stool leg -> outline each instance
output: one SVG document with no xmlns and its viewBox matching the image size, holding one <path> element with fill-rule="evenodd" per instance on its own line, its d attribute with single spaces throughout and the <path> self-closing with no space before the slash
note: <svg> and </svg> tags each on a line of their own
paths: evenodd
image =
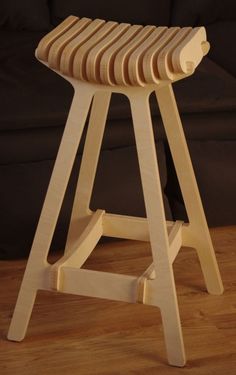
<svg viewBox="0 0 236 375">
<path fill-rule="evenodd" d="M 139 163 L 143 190 L 148 222 L 152 252 L 155 270 L 157 277 L 156 281 L 157 303 L 161 310 L 166 344 L 169 363 L 176 366 L 183 366 L 185 363 L 185 356 L 182 333 L 179 315 L 172 265 L 169 258 L 169 245 L 160 180 L 151 118 L 148 100 L 149 94 L 140 92 L 140 91 L 130 97 L 131 108 Z"/>
<path fill-rule="evenodd" d="M 216 294 L 220 294 L 224 291 L 216 259 L 206 220 L 192 165 L 182 126 L 175 99 L 171 84 L 161 87 L 156 90 L 156 94 L 163 121 L 166 133 L 173 159 L 181 189 L 190 224 L 190 231 L 189 246 L 196 248 L 199 258 L 207 288 L 209 293 Z"/>
<path fill-rule="evenodd" d="M 50 289 L 47 272 L 48 266 L 47 261 L 47 257 L 53 235 L 65 192 L 82 133 L 93 94 L 90 90 L 83 90 L 81 97 L 76 87 L 72 104 L 63 136 L 44 203 L 32 247 L 24 276 L 18 297 L 8 334 L 8 340 L 20 341 L 24 338 L 28 325 L 37 291 L 39 289 Z"/>
<path fill-rule="evenodd" d="M 111 94 L 111 92 L 100 91 L 95 93 L 93 101 L 86 138 L 81 165 L 80 168 L 79 177 L 76 190 L 72 212 L 71 220 L 67 238 L 66 251 L 70 248 L 75 240 L 78 239 L 78 235 L 82 232 L 84 223 L 86 226 L 86 218 L 90 213 L 89 207 L 90 203 L 99 156 L 104 132 Z M 85 223 L 80 219 L 85 218 Z"/>
</svg>

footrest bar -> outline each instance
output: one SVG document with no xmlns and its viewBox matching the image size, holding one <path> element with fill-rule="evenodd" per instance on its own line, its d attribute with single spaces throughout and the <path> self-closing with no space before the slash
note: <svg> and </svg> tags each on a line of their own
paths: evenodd
<svg viewBox="0 0 236 375">
<path fill-rule="evenodd" d="M 75 267 L 68 266 L 64 266 L 61 271 L 63 274 L 63 283 L 58 291 L 65 293 L 76 294 L 76 295 L 94 297 L 108 299 L 118 301 L 136 303 L 138 277 L 111 273 L 91 270 L 83 269 L 79 269 Z"/>
</svg>

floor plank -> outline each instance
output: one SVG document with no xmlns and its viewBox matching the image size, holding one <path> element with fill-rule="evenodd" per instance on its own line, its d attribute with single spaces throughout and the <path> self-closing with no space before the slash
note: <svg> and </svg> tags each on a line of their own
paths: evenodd
<svg viewBox="0 0 236 375">
<path fill-rule="evenodd" d="M 182 249 L 174 264 L 175 277 L 185 344 L 188 361 L 185 368 L 179 369 L 167 365 L 161 320 L 158 308 L 136 304 L 130 304 L 39 291 L 27 335 L 22 343 L 14 343 L 6 340 L 6 335 L 26 262 L 22 260 L 0 262 L 0 306 L 1 310 L 0 323 L 0 374 L 5 375 L 24 375 L 55 374 L 59 375 L 90 374 L 106 375 L 127 374 L 164 374 L 219 375 L 225 372 L 229 375 L 234 375 L 236 371 L 236 283 L 235 275 L 236 262 L 236 227 L 214 228 L 211 232 L 225 289 L 224 295 L 220 296 L 207 295 L 195 251 L 191 249 Z M 130 241 L 119 241 L 100 245 L 86 263 L 85 268 L 138 275 L 150 264 L 150 247 L 145 243 Z M 56 260 L 54 255 L 51 260 Z"/>
</svg>

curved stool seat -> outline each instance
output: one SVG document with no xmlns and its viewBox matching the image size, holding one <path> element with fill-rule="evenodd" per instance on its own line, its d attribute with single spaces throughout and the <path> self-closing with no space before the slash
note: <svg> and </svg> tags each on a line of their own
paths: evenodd
<svg viewBox="0 0 236 375">
<path fill-rule="evenodd" d="M 221 294 L 223 290 L 221 279 L 204 213 L 171 83 L 191 75 L 209 48 L 204 27 L 190 28 L 143 26 L 70 16 L 41 40 L 36 51 L 36 57 L 42 62 L 72 84 L 74 88 L 74 95 L 38 225 L 34 240 L 8 334 L 8 339 L 18 341 L 24 339 L 37 291 L 41 289 L 116 300 L 125 302 L 140 303 L 156 306 L 160 308 L 162 318 L 168 361 L 171 365 L 185 366 L 185 353 L 173 272 L 173 263 L 182 246 L 192 247 L 196 249 L 208 292 L 214 294 Z M 147 218 L 132 217 L 107 213 L 101 208 L 94 212 L 89 208 L 111 95 L 113 92 L 125 94 L 128 98 L 130 103 Z M 150 242 L 152 254 L 152 262 L 142 275 L 133 276 L 89 270 L 82 267 L 102 236 L 130 239 Z M 149 102 L 149 94 L 155 92 L 177 174 L 189 220 L 189 223 L 166 221 Z M 51 242 L 82 134 L 88 115 L 89 121 L 64 255 L 53 265 L 46 262 Z"/>
<path fill-rule="evenodd" d="M 50 68 L 57 70 L 63 74 L 80 80 L 109 85 L 124 85 L 143 86 L 147 84 L 155 84 L 162 80 L 174 81 L 179 76 L 192 74 L 204 55 L 208 52 L 209 44 L 206 40 L 206 33 L 204 27 L 198 27 L 194 28 L 188 27 L 181 28 L 177 27 L 162 27 L 133 25 L 97 19 L 93 20 L 86 18 L 78 18 L 74 16 L 70 16 L 51 32 L 42 39 L 38 46 L 36 54 L 38 58 L 48 64 Z"/>
</svg>

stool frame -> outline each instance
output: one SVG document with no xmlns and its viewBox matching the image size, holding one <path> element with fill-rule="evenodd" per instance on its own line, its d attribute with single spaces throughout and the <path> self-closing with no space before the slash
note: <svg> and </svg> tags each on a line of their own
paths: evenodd
<svg viewBox="0 0 236 375">
<path fill-rule="evenodd" d="M 74 86 L 74 96 L 44 203 L 8 334 L 8 340 L 21 341 L 25 336 L 36 296 L 37 290 L 48 290 L 135 303 L 141 303 L 160 307 L 169 365 L 184 366 L 186 360 L 172 265 L 181 247 L 186 246 L 195 248 L 198 256 L 208 292 L 212 294 L 222 294 L 223 287 L 196 181 L 175 99 L 171 82 L 162 80 L 157 84 L 149 84 L 142 87 L 132 86 L 106 85 L 82 81 L 55 71 Z M 101 209 L 91 212 L 90 203 L 110 99 L 112 93 L 127 95 L 130 103 L 147 218 L 132 217 L 108 213 Z M 90 270 L 81 268 L 102 236 L 113 237 L 150 242 L 153 261 L 144 273 L 138 277 Z M 179 221 L 173 222 L 166 222 L 149 102 L 149 95 L 155 92 L 173 159 L 189 220 L 189 225 Z M 64 255 L 55 263 L 51 265 L 47 260 L 49 249 L 71 172 L 90 107 L 91 107 L 89 122 L 68 234 Z M 174 80 L 180 79 L 179 74 Z"/>
</svg>

